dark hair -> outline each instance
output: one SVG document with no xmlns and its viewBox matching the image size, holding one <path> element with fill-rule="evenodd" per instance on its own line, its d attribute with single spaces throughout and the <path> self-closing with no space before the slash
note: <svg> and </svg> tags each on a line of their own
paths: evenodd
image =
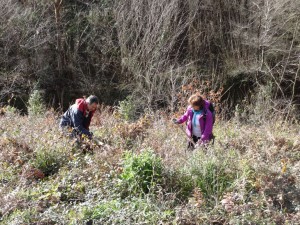
<svg viewBox="0 0 300 225">
<path fill-rule="evenodd" d="M 94 103 L 98 104 L 99 102 L 98 98 L 96 98 L 98 97 L 94 95 L 90 95 L 86 100 L 87 103 L 91 105 L 92 104 Z"/>
<path fill-rule="evenodd" d="M 191 106 L 199 106 L 199 107 L 201 110 L 204 106 L 204 100 L 202 96 L 198 94 L 195 94 L 191 96 L 188 101 L 189 102 Z"/>
</svg>

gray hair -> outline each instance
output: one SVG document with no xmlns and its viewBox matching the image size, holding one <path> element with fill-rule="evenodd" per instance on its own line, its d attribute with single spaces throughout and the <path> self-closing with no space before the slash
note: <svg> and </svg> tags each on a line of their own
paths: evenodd
<svg viewBox="0 0 300 225">
<path fill-rule="evenodd" d="M 99 102 L 98 98 L 96 98 L 98 97 L 94 95 L 90 95 L 86 100 L 87 103 L 91 105 L 92 104 L 94 103 L 98 104 Z"/>
</svg>

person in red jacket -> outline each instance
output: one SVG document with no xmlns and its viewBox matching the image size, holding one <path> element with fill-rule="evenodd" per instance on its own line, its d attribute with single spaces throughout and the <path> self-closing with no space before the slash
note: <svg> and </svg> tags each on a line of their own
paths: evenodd
<svg viewBox="0 0 300 225">
<path fill-rule="evenodd" d="M 99 102 L 97 97 L 93 95 L 91 95 L 86 99 L 82 98 L 78 99 L 76 99 L 75 104 L 71 105 L 68 110 L 64 113 L 60 121 L 60 128 L 63 130 L 67 128 L 73 128 L 73 133 L 72 131 L 73 136 L 81 135 L 83 134 L 87 136 L 91 139 L 93 135 L 93 133 L 89 131 L 89 128 L 91 120 L 97 108 Z"/>
</svg>

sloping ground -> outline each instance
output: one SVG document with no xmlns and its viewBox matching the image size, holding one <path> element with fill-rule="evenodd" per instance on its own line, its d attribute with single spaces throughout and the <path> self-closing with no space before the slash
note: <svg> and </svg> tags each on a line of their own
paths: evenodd
<svg viewBox="0 0 300 225">
<path fill-rule="evenodd" d="M 257 126 L 253 124 L 243 124 L 237 121 L 217 122 L 215 126 L 216 141 L 214 145 L 204 149 L 197 149 L 191 152 L 185 150 L 187 144 L 183 133 L 163 115 L 148 115 L 133 123 L 126 122 L 116 113 L 111 113 L 108 109 L 95 117 L 92 131 L 106 145 L 98 146 L 87 141 L 80 146 L 60 134 L 57 127 L 58 121 L 56 115 L 50 112 L 41 117 L 23 117 L 10 112 L 4 113 L 0 117 L 0 224 L 298 224 L 300 219 L 300 133 L 299 125 L 286 123 L 276 120 Z"/>
</svg>

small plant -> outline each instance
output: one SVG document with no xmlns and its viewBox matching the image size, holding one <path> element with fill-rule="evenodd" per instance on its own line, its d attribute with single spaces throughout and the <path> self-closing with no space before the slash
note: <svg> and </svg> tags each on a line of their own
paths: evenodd
<svg viewBox="0 0 300 225">
<path fill-rule="evenodd" d="M 244 183 L 246 191 L 249 193 L 256 190 L 258 187 L 259 189 L 259 184 L 257 176 L 255 169 L 251 167 L 248 163 L 244 162 L 246 163 L 241 164 L 243 165 L 243 172 L 242 176 L 244 180 L 245 179 Z"/>
<path fill-rule="evenodd" d="M 132 97 L 128 96 L 125 100 L 119 102 L 119 111 L 121 115 L 125 120 L 130 121 L 134 120 L 136 117 L 136 107 L 133 101 Z"/>
<path fill-rule="evenodd" d="M 38 90 L 34 90 L 31 94 L 28 101 L 28 111 L 29 115 L 34 116 L 40 115 L 44 113 L 46 107 L 45 107 L 41 92 Z"/>
<path fill-rule="evenodd" d="M 45 175 L 45 176 L 50 175 L 57 172 L 59 168 L 64 160 L 63 155 L 56 151 L 49 150 L 43 149 L 37 151 L 35 159 L 32 162 L 32 166 L 42 171 Z"/>
<path fill-rule="evenodd" d="M 123 189 L 123 192 L 128 192 L 132 194 L 147 193 L 153 188 L 157 185 L 161 183 L 162 173 L 162 162 L 160 157 L 156 156 L 149 148 L 138 155 L 127 152 L 124 159 L 123 164 L 123 171 L 120 175 L 121 182 L 120 184 Z"/>
</svg>

